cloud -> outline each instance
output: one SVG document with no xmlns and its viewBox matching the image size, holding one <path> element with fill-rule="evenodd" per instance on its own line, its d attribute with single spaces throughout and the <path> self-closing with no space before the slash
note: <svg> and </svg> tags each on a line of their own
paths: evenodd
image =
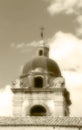
<svg viewBox="0 0 82 130">
<path fill-rule="evenodd" d="M 65 77 L 66 85 L 66 86 L 70 93 L 70 98 L 72 102 L 72 105 L 70 107 L 70 116 L 78 116 L 78 117 L 82 116 L 81 111 L 82 111 L 82 107 L 81 103 L 82 99 L 82 86 L 81 88 L 82 84 L 82 73 L 77 72 L 79 73 L 76 72 L 64 71 L 63 72 L 63 76 Z"/>
<path fill-rule="evenodd" d="M 30 53 L 31 51 L 31 53 L 39 47 L 39 45 L 42 45 L 43 44 L 43 40 L 39 40 L 41 41 L 33 41 L 29 43 L 11 43 L 10 46 L 11 48 L 16 50 L 20 52 L 21 53 L 28 53 L 26 52 Z"/>
<path fill-rule="evenodd" d="M 59 14 L 64 13 L 62 14 L 69 15 L 74 15 L 75 17 L 74 18 L 74 22 L 79 25 L 75 27 L 76 29 L 76 33 L 78 36 L 82 36 L 82 0 L 52 0 L 48 1 L 50 0 L 44 0 L 49 3 L 49 7 L 48 5 L 47 9 L 51 16 L 55 16 L 53 15 L 57 14 L 55 15 Z"/>
<path fill-rule="evenodd" d="M 78 22 L 78 28 L 76 29 L 76 33 L 79 37 L 80 36 L 82 35 L 82 15 L 79 15 L 76 19 L 77 24 Z"/>
<path fill-rule="evenodd" d="M 50 57 L 56 61 L 57 61 L 58 64 L 61 69 L 63 77 L 65 78 L 66 84 L 67 89 L 70 91 L 70 96 L 72 97 L 70 97 L 72 101 L 72 104 L 70 108 L 70 112 L 71 116 L 82 116 L 81 114 L 82 106 L 81 104 L 82 98 L 82 69 L 82 40 L 81 40 L 72 34 L 68 33 L 64 33 L 60 31 L 61 32 L 57 32 L 56 35 L 54 35 L 50 40 L 49 38 L 50 50 Z"/>
<path fill-rule="evenodd" d="M 11 45 L 9 45 L 13 48 L 17 49 L 21 49 L 31 47 L 37 47 L 41 44 L 43 43 L 42 39 L 41 41 L 33 41 L 29 43 L 11 43 Z"/>
<path fill-rule="evenodd" d="M 82 73 L 82 60 L 81 62 L 82 56 L 82 40 L 81 40 L 73 35 L 73 34 L 68 33 L 64 33 L 60 31 L 59 32 L 58 31 L 49 42 L 50 42 L 50 57 L 51 57 L 57 61 L 59 63 L 62 70 L 68 70 L 68 69 L 72 71 L 81 71 Z"/>
<path fill-rule="evenodd" d="M 79 10 L 82 9 L 82 0 L 54 0 L 48 1 L 50 0 L 46 1 L 50 3 L 50 4 L 47 9 L 48 9 L 49 13 L 52 15 L 60 13 L 71 14 L 78 14 Z"/>
<path fill-rule="evenodd" d="M 0 91 L 0 116 L 12 116 L 12 92 L 10 90 L 10 85 L 6 85 L 8 86 L 5 86 L 5 89 Z"/>
</svg>

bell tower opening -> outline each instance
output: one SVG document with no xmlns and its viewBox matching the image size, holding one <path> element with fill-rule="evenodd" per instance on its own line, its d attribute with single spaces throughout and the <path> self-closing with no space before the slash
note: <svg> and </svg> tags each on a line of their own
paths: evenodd
<svg viewBox="0 0 82 130">
<path fill-rule="evenodd" d="M 30 111 L 30 116 L 46 116 L 46 110 L 43 106 L 39 105 L 35 105 L 37 106 L 32 107 Z"/>
<path fill-rule="evenodd" d="M 34 80 L 34 87 L 37 88 L 42 88 L 43 86 L 43 78 L 41 77 L 35 77 Z"/>
<path fill-rule="evenodd" d="M 42 56 L 43 54 L 43 50 L 39 50 L 39 56 Z"/>
</svg>

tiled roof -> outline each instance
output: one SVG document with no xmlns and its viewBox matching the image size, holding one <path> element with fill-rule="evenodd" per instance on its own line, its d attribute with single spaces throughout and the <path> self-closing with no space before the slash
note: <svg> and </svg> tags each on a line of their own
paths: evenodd
<svg viewBox="0 0 82 130">
<path fill-rule="evenodd" d="M 49 117 L 51 116 L 43 117 L 31 117 L 27 116 L 29 117 L 0 117 L 0 126 L 65 126 L 68 127 L 66 126 L 74 127 L 72 126 L 77 127 L 82 127 L 82 117 Z"/>
</svg>

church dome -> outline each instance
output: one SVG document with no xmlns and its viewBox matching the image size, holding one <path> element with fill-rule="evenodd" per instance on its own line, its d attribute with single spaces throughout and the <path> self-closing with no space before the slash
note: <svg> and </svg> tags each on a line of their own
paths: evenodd
<svg viewBox="0 0 82 130">
<path fill-rule="evenodd" d="M 22 71 L 22 75 L 20 76 L 26 75 L 32 70 L 36 69 L 37 68 L 41 68 L 45 70 L 49 73 L 51 73 L 55 76 L 57 77 L 61 76 L 61 73 L 59 68 L 56 62 L 49 58 L 44 56 L 39 56 L 37 57 L 36 57 L 29 61 L 25 64 Z"/>
</svg>

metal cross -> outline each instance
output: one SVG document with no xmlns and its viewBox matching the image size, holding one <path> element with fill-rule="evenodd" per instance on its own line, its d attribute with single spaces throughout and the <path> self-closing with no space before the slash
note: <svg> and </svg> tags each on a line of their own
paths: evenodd
<svg viewBox="0 0 82 130">
<path fill-rule="evenodd" d="M 44 36 L 44 27 L 39 28 L 41 29 L 41 37 L 43 40 Z"/>
</svg>

